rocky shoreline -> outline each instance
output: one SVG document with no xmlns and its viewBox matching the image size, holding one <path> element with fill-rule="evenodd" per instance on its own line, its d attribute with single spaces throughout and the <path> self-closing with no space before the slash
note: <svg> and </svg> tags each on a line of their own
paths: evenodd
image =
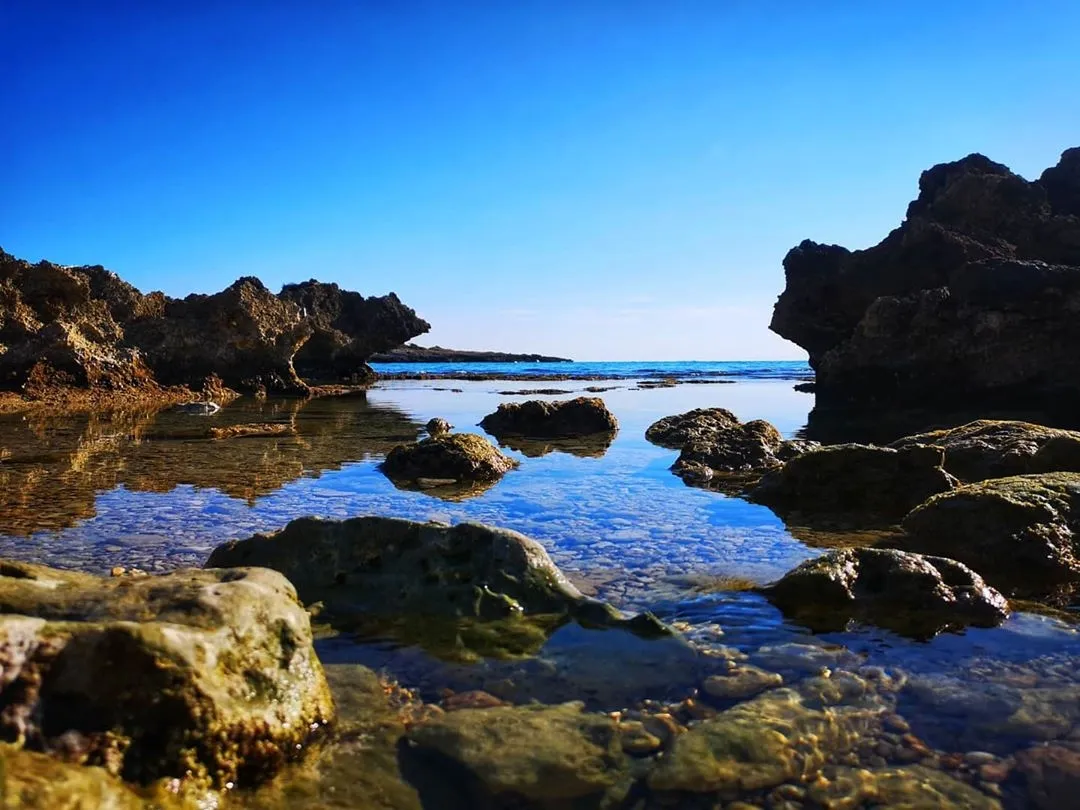
<svg viewBox="0 0 1080 810">
<path fill-rule="evenodd" d="M 396 348 L 376 353 L 367 358 L 368 362 L 387 363 L 462 363 L 570 363 L 572 359 L 536 354 L 520 354 L 492 351 L 480 351 L 447 349 L 439 346 L 424 347 L 409 343 Z"/>
</svg>

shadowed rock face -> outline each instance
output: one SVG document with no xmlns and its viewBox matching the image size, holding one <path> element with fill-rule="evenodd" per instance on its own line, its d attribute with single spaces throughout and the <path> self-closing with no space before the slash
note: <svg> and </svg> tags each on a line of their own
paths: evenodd
<svg viewBox="0 0 1080 810">
<path fill-rule="evenodd" d="M 1008 615 L 1008 606 L 1004 597 L 984 582 L 980 576 L 963 564 L 947 559 L 891 550 L 865 549 L 838 549 L 801 564 L 764 591 L 769 599 L 787 614 L 819 631 L 842 629 L 851 617 L 919 637 L 931 636 L 943 629 L 959 629 L 968 625 L 991 627 L 1001 623 Z"/>
<path fill-rule="evenodd" d="M 876 246 L 862 251 L 804 241 L 784 259 L 787 286 L 776 305 L 770 329 L 805 348 L 817 373 L 817 394 L 820 402 L 956 401 L 973 395 L 1015 402 L 1061 392 L 1080 396 L 1080 360 L 1073 349 L 1080 337 L 1080 213 L 1080 156 L 1071 149 L 1036 182 L 1028 182 L 1005 167 L 978 154 L 928 170 L 921 175 L 919 197 L 909 206 L 905 222 Z"/>
<path fill-rule="evenodd" d="M 374 354 L 388 351 L 429 330 L 431 326 L 400 301 L 394 293 L 380 297 L 365 297 L 357 293 L 340 289 L 337 284 L 309 280 L 299 284 L 284 285 L 279 297 L 298 306 L 306 322 L 312 327 L 313 333 L 307 344 L 300 349 L 294 360 L 297 371 L 304 379 L 324 381 L 348 381 L 374 378 L 374 373 L 365 362 Z"/>
</svg>

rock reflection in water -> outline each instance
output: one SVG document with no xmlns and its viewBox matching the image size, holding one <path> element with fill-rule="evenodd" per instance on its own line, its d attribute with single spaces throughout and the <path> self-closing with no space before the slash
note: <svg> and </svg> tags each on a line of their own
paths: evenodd
<svg viewBox="0 0 1080 810">
<path fill-rule="evenodd" d="M 538 458 L 554 452 L 566 453 L 581 458 L 602 458 L 607 451 L 617 435 L 614 431 L 564 439 L 535 439 L 512 436 L 505 436 L 498 439 L 499 446 L 519 452 L 530 458 Z"/>
<path fill-rule="evenodd" d="M 181 485 L 217 489 L 230 497 L 252 502 L 301 477 L 317 477 L 321 472 L 386 452 L 399 443 L 415 441 L 422 427 L 401 411 L 387 405 L 370 403 L 361 393 L 346 397 L 305 400 L 239 401 L 212 417 L 193 417 L 169 411 L 52 416 L 48 415 L 0 415 L 0 533 L 24 537 L 38 531 L 63 529 L 94 516 L 96 495 L 122 486 L 134 491 L 167 492 Z M 288 426 L 284 432 L 216 439 L 211 431 L 252 424 Z"/>
</svg>

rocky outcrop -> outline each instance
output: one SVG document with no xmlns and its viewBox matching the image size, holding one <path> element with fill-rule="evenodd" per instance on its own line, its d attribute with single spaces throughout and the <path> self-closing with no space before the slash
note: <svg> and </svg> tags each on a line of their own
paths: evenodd
<svg viewBox="0 0 1080 810">
<path fill-rule="evenodd" d="M 430 324 L 418 317 L 414 310 L 404 305 L 394 293 L 379 297 L 365 297 L 358 293 L 341 289 L 337 284 L 320 282 L 313 279 L 302 283 L 284 285 L 278 297 L 299 306 L 302 318 L 313 328 L 311 337 L 295 356 L 294 361 L 298 373 L 309 381 L 363 381 L 373 379 L 375 374 L 366 363 L 374 354 L 389 350 L 430 329 Z"/>
<path fill-rule="evenodd" d="M 160 576 L 101 578 L 21 563 L 0 562 L 0 659 L 5 664 L 0 684 L 0 737 L 81 764 L 97 765 L 132 782 L 149 782 L 165 777 L 205 779 L 219 787 L 228 782 L 251 784 L 272 775 L 306 748 L 332 718 L 333 708 L 325 678 L 312 646 L 309 620 L 290 584 L 279 573 L 263 570 L 186 570 Z"/>
<path fill-rule="evenodd" d="M 374 615 L 498 619 L 532 614 L 563 615 L 597 626 L 626 624 L 642 631 L 657 627 L 645 615 L 627 621 L 605 603 L 586 598 L 562 574 L 539 543 L 515 532 L 471 523 L 450 525 L 377 517 L 363 517 L 340 521 L 300 518 L 279 532 L 230 542 L 216 548 L 207 562 L 208 567 L 262 566 L 287 575 L 304 603 L 322 602 L 328 616 Z"/>
<path fill-rule="evenodd" d="M 579 397 L 572 400 L 553 401 L 531 400 L 519 403 L 501 403 L 495 412 L 484 417 L 479 426 L 496 437 L 511 436 L 520 436 L 532 438 L 551 438 L 572 437 L 603 433 L 612 433 L 618 430 L 618 421 L 605 405 L 602 399 L 595 397 Z"/>
<path fill-rule="evenodd" d="M 389 452 L 380 467 L 383 473 L 397 485 L 406 488 L 433 490 L 449 487 L 453 490 L 475 484 L 487 484 L 496 482 L 507 472 L 518 466 L 518 462 L 502 453 L 486 439 L 476 434 L 458 433 L 438 433 L 413 444 L 398 445 Z"/>
<path fill-rule="evenodd" d="M 1080 432 L 1053 428 L 1021 421 L 995 420 L 978 420 L 953 428 L 933 431 L 903 438 L 889 445 L 898 449 L 915 445 L 933 445 L 944 449 L 943 466 L 949 473 L 966 482 L 1030 473 L 1063 471 L 1080 473 Z"/>
<path fill-rule="evenodd" d="M 121 393 L 178 385 L 200 390 L 208 378 L 217 377 L 222 385 L 247 393 L 306 394 L 309 390 L 294 368 L 294 356 L 311 379 L 355 380 L 372 376 L 364 362 L 373 352 L 392 348 L 429 327 L 393 295 L 369 298 L 314 281 L 288 286 L 277 297 L 253 277 L 242 278 L 221 292 L 175 300 L 156 292 L 146 295 L 100 266 L 68 267 L 45 262 L 32 265 L 0 251 L 0 388 L 38 399 L 57 389 Z"/>
<path fill-rule="evenodd" d="M 680 450 L 689 442 L 707 443 L 714 439 L 718 434 L 740 424 L 740 420 L 729 410 L 722 408 L 703 408 L 676 415 L 665 417 L 653 423 L 647 430 L 645 436 L 648 441 L 666 448 Z"/>
<path fill-rule="evenodd" d="M 977 154 L 929 169 L 920 178 L 918 198 L 910 204 L 905 222 L 875 247 L 859 251 L 805 241 L 788 253 L 784 261 L 787 285 L 775 308 L 770 329 L 805 348 L 815 369 L 819 404 L 844 402 L 961 401 L 975 397 L 1005 401 L 1035 400 L 1052 395 L 1080 396 L 1080 360 L 1072 349 L 1080 339 L 1080 232 L 1078 151 L 1073 149 L 1036 182 L 1028 182 L 1005 167 Z"/>
<path fill-rule="evenodd" d="M 125 325 L 125 342 L 141 351 L 158 379 L 167 384 L 182 384 L 216 374 L 231 388 L 249 393 L 307 394 L 308 386 L 297 377 L 292 358 L 313 332 L 295 305 L 278 299 L 257 278 L 245 276 L 221 292 L 211 295 L 192 294 L 183 300 L 168 300 L 160 314 L 136 319 Z"/>
<path fill-rule="evenodd" d="M 919 637 L 927 637 L 945 629 L 960 629 L 969 625 L 992 628 L 1008 617 L 1008 606 L 1005 598 L 968 567 L 953 560 L 892 550 L 862 548 L 834 550 L 802 563 L 764 591 L 767 597 L 787 615 L 819 631 L 843 629 L 851 618 Z"/>
<path fill-rule="evenodd" d="M 944 453 L 939 447 L 913 445 L 900 450 L 866 445 L 849 444 L 825 447 L 798 455 L 760 480 L 747 494 L 748 499 L 769 507 L 785 518 L 842 518 L 846 516 L 858 516 L 860 521 L 895 522 L 932 495 L 951 490 L 957 486 L 957 480 L 942 468 Z"/>
<path fill-rule="evenodd" d="M 1080 581 L 1080 550 L 1076 541 L 1080 532 L 1080 473 L 1049 473 L 1001 478 L 968 485 L 932 498 L 909 514 L 902 523 L 907 535 L 899 544 L 905 549 L 922 553 L 946 556 L 969 565 L 1000 590 L 1028 595 L 1049 594 L 1057 584 Z"/>
</svg>

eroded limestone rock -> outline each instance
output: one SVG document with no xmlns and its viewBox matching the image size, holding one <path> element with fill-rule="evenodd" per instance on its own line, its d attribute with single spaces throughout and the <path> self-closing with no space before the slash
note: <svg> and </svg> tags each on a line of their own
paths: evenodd
<svg viewBox="0 0 1080 810">
<path fill-rule="evenodd" d="M 554 438 L 582 436 L 601 433 L 612 433 L 618 430 L 618 421 L 599 397 L 580 397 L 571 400 L 555 401 L 531 400 L 519 403 L 501 403 L 495 412 L 484 417 L 480 424 L 487 432 L 497 437 L 510 436 L 522 436 L 532 438 Z"/>
</svg>

